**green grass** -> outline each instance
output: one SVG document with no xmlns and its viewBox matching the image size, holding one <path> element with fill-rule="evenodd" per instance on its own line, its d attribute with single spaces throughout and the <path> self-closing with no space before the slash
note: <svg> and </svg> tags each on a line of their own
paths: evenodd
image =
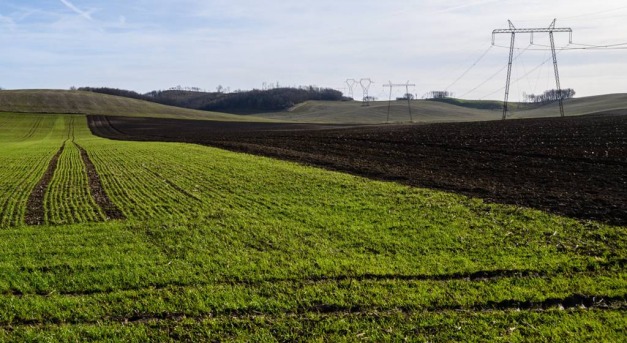
<svg viewBox="0 0 627 343">
<path fill-rule="evenodd" d="M 107 221 L 92 215 L 99 210 L 86 193 L 84 167 L 70 138 L 66 145 L 47 195 L 56 202 L 45 210 L 57 225 L 25 226 L 15 210 L 0 231 L 0 341 L 81 341 L 212 340 L 267 341 L 277 340 L 358 341 L 412 340 L 421 341 L 619 341 L 624 335 L 625 316 L 627 236 L 625 228 L 561 217 L 519 207 L 497 205 L 457 195 L 367 179 L 276 160 L 186 144 L 109 141 L 90 135 L 84 116 L 42 116 L 52 122 L 38 123 L 37 116 L 0 115 L 0 155 L 16 165 L 33 160 L 45 164 L 73 132 L 75 142 L 86 149 L 110 198 L 128 219 Z M 578 296 L 602 298 L 612 306 L 560 310 L 559 303 Z M 18 168 L 2 168 L 0 178 L 18 180 L 26 173 Z M 23 208 L 24 197 L 11 200 L 12 207 Z M 0 204 L 7 204 L 11 193 L 3 192 Z"/>
<path fill-rule="evenodd" d="M 35 186 L 47 168 L 49 161 L 58 150 L 67 136 L 67 128 L 65 122 L 65 117 L 30 115 L 16 115 L 7 114 L 1 115 L 0 138 L 2 162 L 0 181 L 0 212 L 2 216 L 0 220 L 1 227 L 17 225 L 24 222 L 23 218 L 26 210 L 26 204 L 31 191 Z"/>
</svg>

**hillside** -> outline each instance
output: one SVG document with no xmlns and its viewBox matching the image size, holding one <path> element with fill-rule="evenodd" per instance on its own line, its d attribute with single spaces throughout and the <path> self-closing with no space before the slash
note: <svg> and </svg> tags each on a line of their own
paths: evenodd
<svg viewBox="0 0 627 343">
<path fill-rule="evenodd" d="M 323 123 L 364 123 L 373 124 L 386 122 L 388 110 L 388 101 L 373 102 L 368 106 L 362 106 L 362 102 L 344 102 L 310 101 L 296 106 L 286 112 L 279 112 L 257 115 L 258 117 L 302 122 Z M 491 109 L 478 109 L 473 101 L 458 101 L 457 105 L 443 102 L 426 100 L 413 100 L 411 105 L 413 121 L 418 123 L 496 120 L 501 119 L 502 112 L 501 108 Z M 564 104 L 566 115 L 569 116 L 611 112 L 618 113 L 627 113 L 627 94 L 610 94 L 597 96 L 568 99 Z M 547 105 L 527 110 L 514 110 L 510 112 L 510 118 L 534 118 L 559 116 L 559 108 L 557 102 Z M 406 101 L 393 101 L 390 110 L 390 123 L 408 122 L 410 118 Z M 464 106 L 467 102 L 468 106 Z"/>
<path fill-rule="evenodd" d="M 233 115 L 224 113 L 195 110 L 163 105 L 151 102 L 123 97 L 82 91 L 50 90 L 1 90 L 0 95 L 0 112 L 33 113 L 97 114 L 125 116 L 169 118 L 235 121 L 267 121 L 266 119 Z"/>
<path fill-rule="evenodd" d="M 281 111 L 285 110 L 295 105 L 311 100 L 338 101 L 346 100 L 339 91 L 331 89 L 312 86 L 302 86 L 300 87 L 284 87 L 261 90 L 255 89 L 247 91 L 240 90 L 232 92 L 206 92 L 198 90 L 179 88 L 167 90 L 153 91 L 143 94 L 128 90 L 104 87 L 99 88 L 89 87 L 78 88 L 79 91 L 88 91 L 103 94 L 119 96 L 148 101 L 166 105 L 198 110 L 213 111 L 235 114 L 254 114 Z"/>
</svg>

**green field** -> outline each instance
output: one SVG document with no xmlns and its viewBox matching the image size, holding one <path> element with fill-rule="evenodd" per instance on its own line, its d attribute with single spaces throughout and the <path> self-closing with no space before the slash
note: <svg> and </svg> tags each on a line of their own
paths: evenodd
<svg viewBox="0 0 627 343">
<path fill-rule="evenodd" d="M 0 341 L 146 341 L 150 340 L 229 341 L 491 341 L 623 341 L 627 319 L 627 229 L 567 218 L 524 208 L 492 204 L 459 195 L 377 181 L 276 160 L 189 144 L 110 141 L 91 135 L 83 115 L 0 114 L 0 212 Z M 43 196 L 43 225 L 26 225 L 31 194 L 55 156 L 59 157 Z M 110 220 L 95 196 L 80 149 L 85 149 L 106 194 L 125 219 Z"/>
<path fill-rule="evenodd" d="M 198 120 L 245 121 L 267 121 L 267 119 L 259 118 L 252 118 L 224 113 L 195 110 L 158 104 L 146 101 L 85 91 L 41 90 L 0 90 L 0 112 L 37 113 L 95 114 L 140 117 L 193 119 Z"/>
</svg>

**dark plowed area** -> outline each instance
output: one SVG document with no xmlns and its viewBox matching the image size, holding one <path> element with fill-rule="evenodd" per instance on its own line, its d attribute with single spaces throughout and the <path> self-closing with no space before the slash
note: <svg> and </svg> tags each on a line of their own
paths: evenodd
<svg viewBox="0 0 627 343">
<path fill-rule="evenodd" d="M 40 225 L 44 223 L 45 210 L 44 205 L 44 196 L 54 174 L 60 156 L 64 149 L 66 143 L 64 142 L 60 148 L 50 161 L 47 169 L 42 177 L 32 191 L 28 198 L 25 216 L 25 223 L 28 225 Z"/>
<path fill-rule="evenodd" d="M 99 176 L 85 149 L 75 143 L 80 152 L 80 154 L 86 168 L 88 179 L 89 181 L 90 193 L 99 207 L 103 210 L 108 220 L 109 219 L 124 219 L 124 215 L 110 199 L 105 192 Z"/>
<path fill-rule="evenodd" d="M 577 218 L 598 220 L 617 225 L 627 225 L 627 116 L 611 115 L 422 125 L 343 127 L 297 124 L 225 123 L 176 120 L 91 116 L 88 123 L 94 134 L 109 138 L 127 140 L 191 142 L 300 162 L 378 179 L 398 181 L 409 185 L 447 190 L 481 198 L 489 201 L 531 207 Z"/>
</svg>

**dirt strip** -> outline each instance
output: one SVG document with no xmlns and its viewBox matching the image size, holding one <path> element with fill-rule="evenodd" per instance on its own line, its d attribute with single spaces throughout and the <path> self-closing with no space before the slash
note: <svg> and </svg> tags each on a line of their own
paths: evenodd
<svg viewBox="0 0 627 343">
<path fill-rule="evenodd" d="M 57 166 L 58 160 L 65 147 L 66 142 L 64 142 L 58 151 L 53 157 L 49 163 L 47 170 L 32 191 L 28 199 L 25 216 L 25 223 L 28 225 L 40 225 L 44 224 L 45 211 L 44 204 L 44 196 L 49 184 L 52 179 Z"/>
<path fill-rule="evenodd" d="M 113 219 L 124 219 L 125 217 L 123 213 L 119 209 L 110 199 L 104 190 L 102 183 L 93 163 L 92 162 L 89 157 L 86 150 L 82 147 L 74 142 L 74 143 L 79 150 L 86 169 L 89 181 L 90 193 L 99 207 L 103 210 L 108 220 Z"/>
</svg>

